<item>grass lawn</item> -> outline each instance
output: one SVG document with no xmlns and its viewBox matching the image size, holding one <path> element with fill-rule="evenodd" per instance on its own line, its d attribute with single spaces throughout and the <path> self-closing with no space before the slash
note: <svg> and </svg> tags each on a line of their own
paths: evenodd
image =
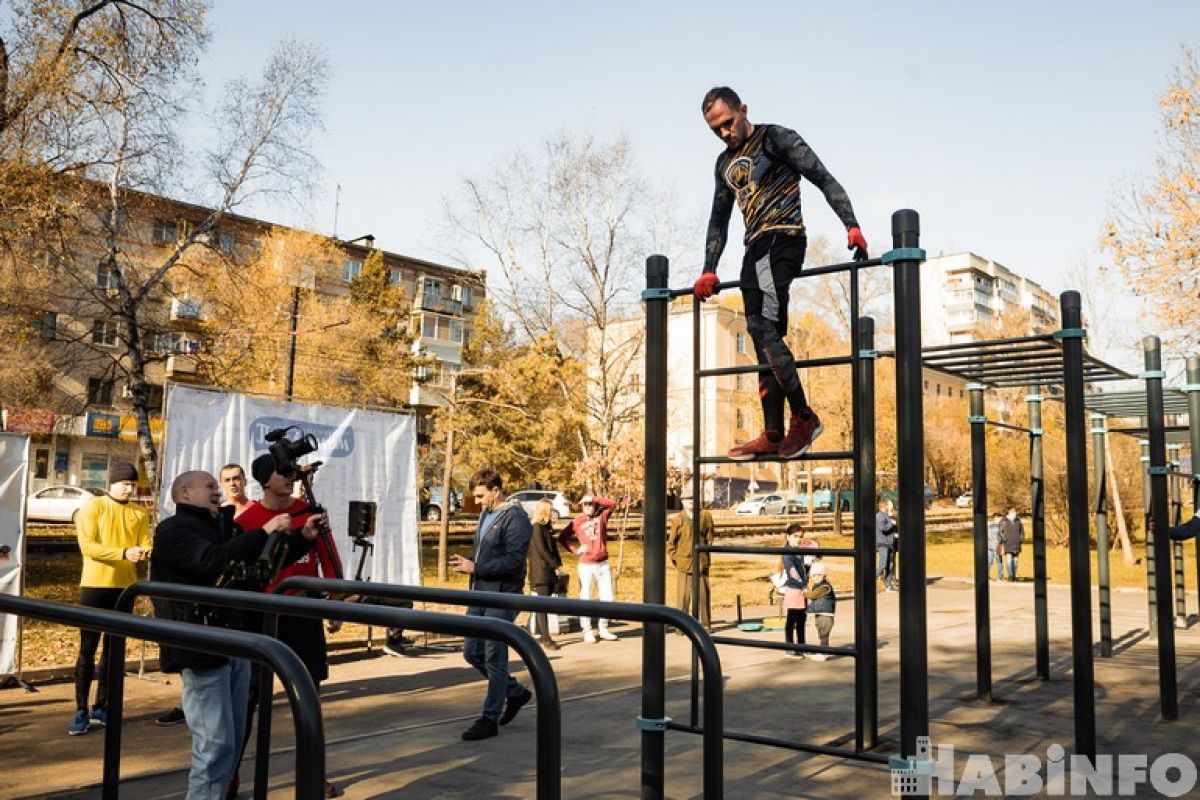
<svg viewBox="0 0 1200 800">
<path fill-rule="evenodd" d="M 733 607 L 739 594 L 747 605 L 765 604 L 770 587 L 766 577 L 774 568 L 774 556 L 713 556 L 710 581 L 714 608 Z M 33 556 L 26 566 L 26 596 L 75 603 L 80 562 L 77 552 Z M 24 623 L 22 666 L 26 669 L 73 663 L 79 635 L 74 629 L 29 619 Z M 931 532 L 927 538 L 927 574 L 963 578 L 973 575 L 973 555 L 970 530 Z M 616 599 L 637 602 L 642 598 L 643 549 L 641 540 L 610 541 L 610 560 L 616 579 Z M 1145 563 L 1126 566 L 1119 550 L 1110 555 L 1111 587 L 1145 588 Z M 422 546 L 422 569 L 425 585 L 466 589 L 466 576 L 452 573 L 446 582 L 437 581 L 437 543 L 427 542 Z M 1047 555 L 1049 582 L 1066 584 L 1069 580 L 1069 560 L 1067 548 L 1049 548 Z M 840 596 L 849 596 L 853 585 L 849 559 L 831 559 L 830 579 Z M 1188 591 L 1196 589 L 1196 556 L 1194 539 L 1185 543 L 1185 578 Z M 1032 581 L 1032 545 L 1025 543 L 1018 568 L 1021 580 Z M 349 624 L 330 639 L 334 641 L 362 639 L 365 635 L 365 626 Z M 851 547 L 850 536 L 820 535 L 821 545 L 828 547 Z M 667 563 L 666 598 L 669 604 L 675 600 L 676 571 Z M 572 574 L 570 594 L 578 597 L 574 555 L 563 553 L 564 564 Z M 450 552 L 469 555 L 468 545 L 451 545 Z M 1134 553 L 1139 560 L 1144 552 L 1144 544 L 1134 541 Z M 136 656 L 141 646 L 132 643 L 128 649 L 132 658 Z M 759 544 L 776 545 L 776 537 L 758 540 Z M 1092 554 L 1092 581 L 1096 581 L 1096 556 Z M 149 604 L 143 598 L 140 613 L 149 614 Z M 348 570 L 358 561 L 355 555 L 347 558 Z M 155 647 L 147 644 L 147 654 L 154 655 Z"/>
</svg>

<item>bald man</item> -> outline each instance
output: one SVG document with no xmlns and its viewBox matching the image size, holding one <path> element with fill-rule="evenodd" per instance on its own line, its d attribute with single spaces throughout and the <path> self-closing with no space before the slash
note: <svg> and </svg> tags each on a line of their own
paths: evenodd
<svg viewBox="0 0 1200 800">
<path fill-rule="evenodd" d="M 222 800 L 234 771 L 246 725 L 249 666 L 245 660 L 162 645 L 159 664 L 164 672 L 181 672 L 183 687 L 183 709 L 193 737 L 193 758 L 188 780 L 188 800 Z M 156 530 L 151 580 L 200 586 L 212 586 L 231 562 L 253 560 L 262 552 L 270 533 L 290 531 L 290 515 L 281 513 L 267 520 L 261 528 L 236 535 L 230 512 L 220 513 L 221 493 L 216 477 L 206 472 L 194 471 L 181 474 L 172 483 L 171 496 L 176 505 L 176 514 L 160 522 Z M 154 600 L 157 617 L 195 623 L 203 620 L 192 603 Z M 298 558 L 317 535 L 321 515 L 310 519 L 289 547 L 289 557 Z M 236 620 L 230 619 L 229 627 L 236 627 Z"/>
</svg>

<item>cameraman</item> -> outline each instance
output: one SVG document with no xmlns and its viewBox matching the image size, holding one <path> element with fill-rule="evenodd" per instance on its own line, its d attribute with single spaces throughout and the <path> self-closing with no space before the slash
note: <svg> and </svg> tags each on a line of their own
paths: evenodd
<svg viewBox="0 0 1200 800">
<path fill-rule="evenodd" d="M 224 798 L 241 746 L 246 720 L 249 666 L 246 660 L 165 646 L 161 648 L 160 661 L 163 672 L 181 672 L 183 707 L 193 737 L 192 760 L 187 793 L 188 800 Z M 176 515 L 163 520 L 156 529 L 154 558 L 150 569 L 151 580 L 201 586 L 214 586 L 223 571 L 233 562 L 254 560 L 264 549 L 269 534 L 288 530 L 291 521 L 286 514 L 276 514 L 258 528 L 236 536 L 228 516 L 219 514 L 221 495 L 216 478 L 205 471 L 189 471 L 178 476 L 171 486 L 171 496 L 176 505 Z M 198 622 L 204 621 L 194 603 L 154 600 L 156 616 L 177 621 Z M 317 537 L 320 518 L 311 518 L 301 531 L 303 540 L 291 536 L 288 555 L 293 557 L 308 549 L 308 543 Z M 231 615 L 225 619 L 228 627 L 241 628 L 240 620 Z"/>
<path fill-rule="evenodd" d="M 292 496 L 298 474 L 283 475 L 277 472 L 275 458 L 268 453 L 258 456 L 251 464 L 251 475 L 262 486 L 263 496 L 261 501 L 253 501 L 234 518 L 237 524 L 244 529 L 257 527 L 279 514 L 289 515 L 292 529 L 306 529 L 314 518 L 319 518 L 322 524 L 311 550 L 279 571 L 267 585 L 267 592 L 285 578 L 293 576 L 318 577 L 343 578 L 342 564 L 324 514 L 314 515 L 308 502 Z M 276 636 L 300 657 L 318 689 L 329 673 L 325 638 L 320 619 L 311 618 L 279 616 Z M 342 789 L 327 781 L 323 790 L 327 797 L 341 797 Z M 251 715 L 261 687 L 253 686 L 250 691 Z M 341 628 L 341 620 L 328 620 L 328 632 L 334 633 Z"/>
</svg>

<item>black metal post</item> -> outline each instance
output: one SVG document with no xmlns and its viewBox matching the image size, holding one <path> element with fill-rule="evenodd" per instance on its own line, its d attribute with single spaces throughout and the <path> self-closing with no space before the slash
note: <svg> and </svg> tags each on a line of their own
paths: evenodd
<svg viewBox="0 0 1200 800">
<path fill-rule="evenodd" d="M 285 387 L 286 397 L 290 400 L 294 393 L 294 379 L 296 358 L 298 327 L 298 319 L 301 295 L 299 286 L 294 286 L 292 290 L 291 309 L 290 313 L 288 357 Z"/>
<path fill-rule="evenodd" d="M 1030 476 L 1031 508 L 1035 617 L 1035 665 L 1036 677 L 1040 680 L 1050 680 L 1048 605 L 1048 574 L 1045 526 L 1045 499 L 1042 414 L 1042 397 L 1039 384 L 1032 384 L 1026 397 L 1030 442 Z"/>
<path fill-rule="evenodd" d="M 1090 568 L 1090 550 L 1087 466 L 1087 443 L 1083 372 L 1083 332 L 1080 294 L 1076 291 L 1068 291 L 1059 296 L 1063 329 L 1060 333 L 1063 352 L 1063 389 L 1065 412 L 1068 503 L 1068 524 L 1071 598 L 1075 733 L 1075 753 L 1095 760 L 1096 753 L 1095 704 Z"/>
<path fill-rule="evenodd" d="M 1172 541 L 1172 556 L 1174 580 L 1174 599 L 1175 615 L 1174 624 L 1177 629 L 1187 629 L 1186 594 L 1184 567 L 1183 541 Z M 1179 476 L 1181 444 L 1172 443 L 1167 445 L 1169 466 L 1171 473 L 1168 477 L 1169 500 L 1170 504 L 1169 517 L 1172 528 L 1182 523 L 1182 494 Z"/>
<path fill-rule="evenodd" d="M 894 299 L 896 338 L 897 452 L 899 519 L 902 554 L 899 565 L 900 591 L 900 703 L 901 755 L 911 757 L 916 755 L 917 738 L 929 735 L 924 484 L 924 460 L 920 284 L 919 217 L 915 210 L 907 209 L 895 212 L 892 217 L 893 249 L 908 252 L 894 261 Z"/>
<path fill-rule="evenodd" d="M 991 634 L 990 625 L 990 581 L 988 557 L 988 522 L 986 456 L 986 421 L 984 396 L 985 386 L 979 383 L 968 383 L 971 445 L 974 558 L 974 596 L 975 606 L 977 699 L 991 702 L 992 696 Z"/>
<path fill-rule="evenodd" d="M 692 325 L 693 370 L 692 383 L 692 485 L 693 505 L 692 516 L 693 534 L 691 538 L 693 545 L 692 562 L 693 566 L 691 591 L 693 616 L 699 619 L 699 591 L 701 578 L 698 568 L 699 551 L 695 549 L 700 540 L 700 516 L 703 506 L 700 456 L 703 452 L 702 436 L 703 422 L 701 403 L 701 364 L 703 302 L 693 294 L 692 301 L 693 316 Z M 700 699 L 698 654 L 693 650 L 691 659 L 690 724 L 695 728 L 699 723 L 699 707 Z"/>
<path fill-rule="evenodd" d="M 1108 658 L 1112 655 L 1111 597 L 1110 582 L 1109 543 L 1107 523 L 1107 488 L 1105 462 L 1106 443 L 1105 416 L 1101 414 L 1091 414 L 1093 447 L 1095 499 L 1094 506 L 1094 523 L 1096 532 L 1097 570 L 1099 590 L 1099 614 L 1101 655 Z"/>
<path fill-rule="evenodd" d="M 652 255 L 646 261 L 647 292 L 646 297 L 645 381 L 646 391 L 644 501 L 644 560 L 643 603 L 665 604 L 665 571 L 667 411 L 667 363 L 669 292 L 668 288 L 669 260 L 663 255 Z M 647 799 L 664 797 L 665 725 L 665 642 L 663 625 L 650 623 L 645 626 L 643 639 L 641 739 L 641 797 Z M 660 290 L 660 296 L 651 296 L 655 290 Z"/>
<path fill-rule="evenodd" d="M 1192 505 L 1193 514 L 1200 514 L 1200 356 L 1192 355 L 1186 359 L 1186 384 L 1184 388 L 1187 394 L 1189 414 L 1189 434 L 1191 471 Z M 1196 565 L 1198 593 L 1200 593 L 1200 547 L 1196 547 Z"/>
<path fill-rule="evenodd" d="M 1148 336 L 1143 339 L 1145 372 L 1141 375 L 1146 382 L 1147 420 L 1150 459 L 1148 470 L 1151 488 L 1150 511 L 1155 533 L 1153 550 L 1156 564 L 1161 568 L 1170 563 L 1170 547 L 1167 487 L 1168 466 L 1166 460 L 1163 402 L 1163 380 L 1165 376 L 1161 364 L 1161 345 L 1157 336 Z M 1176 653 L 1172 615 L 1172 586 L 1165 576 L 1159 576 L 1155 593 L 1158 633 L 1158 661 L 1161 716 L 1165 720 L 1173 720 L 1178 718 L 1178 706 L 1176 676 Z"/>
<path fill-rule="evenodd" d="M 875 747 L 878 742 L 878 668 L 877 601 L 874 566 L 875 559 L 876 449 L 874 319 L 862 316 L 859 320 L 855 368 L 858 387 L 856 422 L 854 429 L 855 450 L 858 456 L 854 477 L 855 487 L 855 640 L 858 657 L 855 662 L 856 708 L 856 747 L 861 750 Z"/>
<path fill-rule="evenodd" d="M 1157 592 L 1157 567 L 1155 557 L 1155 537 L 1152 523 L 1151 504 L 1152 491 L 1149 468 L 1151 461 L 1149 453 L 1150 444 L 1148 440 L 1140 440 L 1141 455 L 1140 460 L 1143 470 L 1143 528 L 1145 535 L 1148 617 L 1148 634 L 1150 639 L 1157 639 L 1158 633 Z"/>
</svg>

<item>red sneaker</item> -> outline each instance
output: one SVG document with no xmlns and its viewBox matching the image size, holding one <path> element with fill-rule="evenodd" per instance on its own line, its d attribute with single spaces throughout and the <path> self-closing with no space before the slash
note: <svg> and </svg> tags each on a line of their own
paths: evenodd
<svg viewBox="0 0 1200 800">
<path fill-rule="evenodd" d="M 759 456 L 774 456 L 778 454 L 780 443 L 769 441 L 765 430 L 760 436 L 746 443 L 736 446 L 728 451 L 728 457 L 737 461 L 750 460 Z"/>
<path fill-rule="evenodd" d="M 810 416 L 806 419 L 801 418 L 797 413 L 791 417 L 787 434 L 779 445 L 778 450 L 778 456 L 788 459 L 799 457 L 808 452 L 813 442 L 823 431 L 823 427 L 818 416 L 815 412 L 810 412 Z"/>
</svg>

